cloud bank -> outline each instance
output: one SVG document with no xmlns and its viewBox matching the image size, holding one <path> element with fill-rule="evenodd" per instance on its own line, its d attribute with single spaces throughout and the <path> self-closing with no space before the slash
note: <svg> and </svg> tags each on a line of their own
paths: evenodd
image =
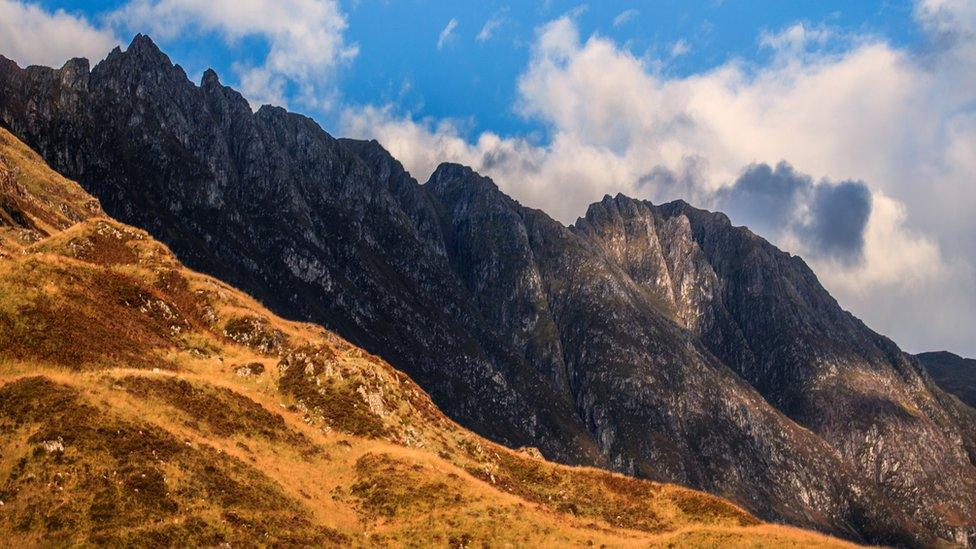
<svg viewBox="0 0 976 549">
<path fill-rule="evenodd" d="M 72 57 L 86 57 L 93 61 L 103 59 L 119 41 L 110 30 L 97 28 L 84 19 L 69 14 L 62 10 L 48 12 L 33 4 L 12 0 L 0 0 L 0 53 L 22 64 L 32 64 L 58 67 Z"/>
<path fill-rule="evenodd" d="M 795 240 L 815 259 L 824 258 L 836 260 L 850 266 L 861 262 L 864 257 L 865 233 L 872 207 L 872 194 L 864 182 L 846 181 L 834 184 L 827 180 L 816 182 L 809 176 L 798 172 L 786 162 L 780 162 L 774 169 L 766 164 L 756 164 L 748 167 L 731 186 L 720 188 L 714 197 L 718 207 L 734 219 L 752 220 L 751 230 L 759 234 L 774 237 L 778 240 Z"/>
<path fill-rule="evenodd" d="M 504 19 L 501 14 L 496 14 L 486 21 L 476 36 L 476 41 L 481 42 L 485 42 L 491 39 L 504 22 Z"/>
<path fill-rule="evenodd" d="M 635 9 L 628 9 L 621 12 L 614 18 L 612 23 L 613 27 L 617 28 L 622 26 L 630 22 L 635 19 L 639 12 Z"/>
<path fill-rule="evenodd" d="M 392 106 L 347 109 L 341 126 L 346 134 L 379 139 L 422 182 L 441 161 L 463 162 L 493 177 L 501 188 L 529 206 L 541 208 L 568 224 L 605 194 L 623 193 L 660 202 L 680 197 L 707 208 L 728 209 L 734 223 L 748 225 L 787 250 L 801 254 L 843 305 L 911 350 L 945 347 L 976 355 L 971 333 L 976 321 L 976 189 L 976 18 L 971 1 L 930 0 L 917 4 L 916 18 L 928 42 L 919 52 L 900 49 L 877 37 L 844 35 L 830 29 L 799 24 L 757 38 L 757 46 L 769 52 L 769 62 L 759 65 L 733 60 L 702 73 L 676 78 L 658 70 L 662 62 L 638 57 L 619 44 L 596 34 L 583 39 L 571 17 L 554 20 L 538 31 L 529 63 L 518 82 L 517 112 L 546 126 L 548 139 L 543 143 L 485 132 L 473 140 L 464 139 L 459 124 L 398 115 Z"/>
</svg>

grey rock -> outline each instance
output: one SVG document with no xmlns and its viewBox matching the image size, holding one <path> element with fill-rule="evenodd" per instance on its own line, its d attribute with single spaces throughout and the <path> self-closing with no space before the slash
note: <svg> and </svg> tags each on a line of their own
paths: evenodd
<svg viewBox="0 0 976 549">
<path fill-rule="evenodd" d="M 976 359 L 962 357 L 947 351 L 930 352 L 922 353 L 914 356 L 926 370 L 938 386 L 947 392 L 954 395 L 970 406 L 976 407 Z"/>
</svg>

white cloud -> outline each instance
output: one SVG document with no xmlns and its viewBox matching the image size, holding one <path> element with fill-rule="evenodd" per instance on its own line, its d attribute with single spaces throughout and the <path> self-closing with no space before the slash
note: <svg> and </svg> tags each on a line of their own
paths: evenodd
<svg viewBox="0 0 976 549">
<path fill-rule="evenodd" d="M 691 47 L 685 39 L 680 39 L 673 44 L 670 50 L 670 57 L 675 58 L 680 57 L 687 54 L 691 52 Z"/>
<path fill-rule="evenodd" d="M 217 33 L 230 44 L 246 37 L 260 37 L 269 43 L 269 52 L 261 64 L 235 64 L 244 95 L 255 105 L 267 102 L 283 105 L 292 97 L 305 106 L 320 109 L 328 108 L 334 99 L 333 76 L 338 67 L 355 57 L 359 51 L 356 45 L 347 43 L 344 37 L 347 21 L 335 0 L 134 0 L 108 16 L 109 23 L 122 28 L 144 32 L 163 42 L 192 34 Z"/>
<path fill-rule="evenodd" d="M 618 28 L 633 20 L 638 14 L 638 10 L 634 9 L 628 9 L 623 11 L 616 16 L 613 21 L 613 27 Z"/>
<path fill-rule="evenodd" d="M 876 328 L 915 349 L 948 347 L 976 355 L 971 326 L 976 325 L 976 181 L 976 88 L 973 84 L 976 62 L 973 3 L 956 0 L 928 0 L 917 11 L 923 30 L 939 37 L 937 49 L 913 53 L 871 36 L 854 37 L 838 50 L 831 30 L 798 25 L 759 38 L 775 54 L 767 66 L 755 66 L 734 60 L 703 73 L 671 78 L 609 39 L 597 36 L 582 40 L 571 17 L 560 18 L 540 29 L 529 64 L 519 81 L 518 112 L 545 125 L 551 138 L 543 145 L 486 133 L 469 143 L 456 124 L 394 116 L 392 108 L 346 112 L 345 124 L 354 134 L 378 138 L 422 181 L 440 161 L 460 161 L 492 176 L 501 188 L 529 206 L 541 208 L 568 223 L 604 194 L 618 192 L 659 201 L 681 197 L 714 208 L 718 190 L 734 181 L 744 166 L 758 161 L 773 165 L 784 159 L 815 178 L 864 180 L 870 188 L 873 206 L 865 229 L 863 260 L 853 265 L 814 259 L 811 264 L 838 300 Z M 803 243 L 784 235 L 766 235 L 785 248 L 805 255 Z M 913 314 L 892 314 L 890 302 Z M 663 166 L 671 177 L 658 177 Z M 918 318 L 952 320 L 926 322 Z"/>
<path fill-rule="evenodd" d="M 484 42 L 490 39 L 502 24 L 505 20 L 500 16 L 496 15 L 486 21 L 479 32 L 476 36 L 476 40 L 479 42 Z"/>
<path fill-rule="evenodd" d="M 457 26 L 458 22 L 456 18 L 452 18 L 443 29 L 440 33 L 438 37 L 437 45 L 437 49 L 440 50 L 446 45 L 451 38 L 453 32 Z"/>
<path fill-rule="evenodd" d="M 778 51 L 784 51 L 795 54 L 803 51 L 811 46 L 824 45 L 832 38 L 833 32 L 828 27 L 817 27 L 811 28 L 803 23 L 797 23 L 779 32 L 771 32 L 767 31 L 761 34 L 759 42 L 761 46 Z"/>
<path fill-rule="evenodd" d="M 34 4 L 12 0 L 0 0 L 0 53 L 24 65 L 31 64 L 50 66 L 60 66 L 71 57 L 86 57 L 93 61 L 100 60 L 119 42 L 111 31 L 95 27 L 86 19 L 72 15 L 60 9 L 53 12 L 49 12 Z"/>
<path fill-rule="evenodd" d="M 580 4 L 571 8 L 565 12 L 564 16 L 574 20 L 578 20 L 589 10 L 589 6 L 586 4 Z"/>
</svg>

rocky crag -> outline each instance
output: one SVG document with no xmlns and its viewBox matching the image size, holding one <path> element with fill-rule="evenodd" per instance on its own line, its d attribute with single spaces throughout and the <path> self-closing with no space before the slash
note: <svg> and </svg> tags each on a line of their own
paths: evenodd
<svg viewBox="0 0 976 549">
<path fill-rule="evenodd" d="M 945 391 L 956 396 L 963 402 L 976 408 L 976 359 L 964 358 L 947 351 L 919 353 L 916 357 L 937 384 Z"/>
</svg>

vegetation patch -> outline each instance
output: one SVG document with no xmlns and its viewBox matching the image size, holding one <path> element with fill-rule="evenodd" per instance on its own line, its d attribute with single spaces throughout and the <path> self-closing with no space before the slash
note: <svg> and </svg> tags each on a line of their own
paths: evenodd
<svg viewBox="0 0 976 549">
<path fill-rule="evenodd" d="M 213 328 L 217 321 L 217 316 L 213 306 L 214 294 L 205 290 L 192 288 L 189 280 L 179 269 L 165 269 L 158 273 L 153 287 L 160 292 L 195 326 L 209 330 Z"/>
<path fill-rule="evenodd" d="M 139 262 L 139 257 L 129 244 L 132 240 L 142 240 L 144 236 L 132 229 L 123 229 L 104 221 L 98 221 L 86 234 L 73 238 L 67 243 L 66 247 L 73 257 L 84 261 L 101 265 L 118 265 L 133 264 Z"/>
<path fill-rule="evenodd" d="M 249 377 L 261 375 L 265 370 L 265 368 L 263 364 L 259 362 L 250 362 L 252 363 L 242 364 L 234 367 L 235 374 L 241 377 Z"/>
<path fill-rule="evenodd" d="M 72 269 L 36 258 L 29 258 L 16 264 L 16 268 L 0 276 L 0 357 L 23 360 L 34 359 L 76 369 L 122 363 L 129 367 L 169 367 L 151 351 L 174 346 L 178 335 L 187 329 L 188 323 L 179 310 L 134 277 L 103 269 Z"/>
<path fill-rule="evenodd" d="M 657 533 L 673 530 L 683 524 L 697 523 L 745 526 L 759 523 L 755 518 L 736 507 L 710 496 L 680 489 L 677 493 L 664 492 L 675 488 L 600 471 L 563 468 L 544 461 L 501 450 L 494 454 L 489 467 L 468 466 L 469 472 L 501 489 L 530 501 L 546 505 L 578 517 L 600 518 L 613 526 Z"/>
<path fill-rule="evenodd" d="M 365 514 L 374 517 L 420 516 L 436 510 L 445 511 L 464 504 L 466 500 L 462 495 L 460 480 L 448 478 L 449 482 L 429 480 L 431 476 L 424 465 L 400 460 L 386 454 L 368 453 L 356 461 L 356 481 L 351 488 L 351 493 L 358 499 Z"/>
<path fill-rule="evenodd" d="M 36 534 L 54 544 L 120 543 L 170 539 L 202 545 L 217 540 L 249 544 L 258 539 L 269 544 L 315 544 L 337 539 L 335 532 L 312 524 L 307 511 L 261 472 L 206 445 L 195 446 L 184 443 L 158 427 L 124 420 L 85 402 L 76 390 L 41 377 L 19 379 L 0 388 L 0 429 L 5 433 L 25 433 L 21 436 L 4 436 L 0 452 L 15 464 L 0 489 L 5 512 L 0 515 L 0 530 Z M 203 528 L 198 517 L 227 511 L 247 518 L 247 523 L 226 521 Z"/>
<path fill-rule="evenodd" d="M 286 336 L 279 330 L 270 326 L 266 319 L 254 316 L 239 316 L 230 319 L 224 326 L 224 335 L 233 342 L 255 349 L 266 355 L 275 355 L 281 353 L 286 347 Z"/>
<path fill-rule="evenodd" d="M 730 520 L 740 526 L 756 525 L 760 523 L 757 519 L 719 498 L 706 493 L 676 487 L 666 495 L 690 520 L 710 523 L 726 521 Z"/>
<path fill-rule="evenodd" d="M 302 433 L 289 429 L 281 415 L 269 411 L 261 405 L 247 397 L 227 388 L 193 384 L 185 380 L 169 377 L 128 376 L 117 381 L 126 391 L 141 398 L 158 400 L 185 413 L 190 422 L 199 428 L 201 423 L 210 431 L 223 438 L 237 435 L 260 437 L 276 442 L 280 441 L 296 447 L 306 453 L 317 452 L 317 448 Z"/>
<path fill-rule="evenodd" d="M 391 434 L 375 408 L 371 408 L 369 400 L 363 394 L 369 394 L 366 381 L 352 370 L 340 366 L 333 351 L 326 347 L 312 347 L 308 346 L 288 353 L 279 363 L 280 372 L 279 389 L 282 393 L 292 396 L 312 415 L 322 420 L 332 428 L 363 437 L 379 438 Z"/>
<path fill-rule="evenodd" d="M 0 357 L 22 360 L 34 359 L 78 369 L 124 363 L 126 367 L 169 368 L 156 351 L 176 347 L 208 354 L 205 338 L 196 336 L 207 333 L 216 320 L 210 292 L 193 290 L 185 276 L 175 269 L 164 269 L 150 284 L 130 272 L 121 272 L 113 267 L 72 265 L 47 255 L 32 255 L 9 261 L 0 272 Z M 101 238 L 107 242 L 118 242 L 115 233 L 106 231 Z M 119 252 L 111 252 L 121 262 Z M 104 247 L 100 242 L 92 251 Z"/>
</svg>

